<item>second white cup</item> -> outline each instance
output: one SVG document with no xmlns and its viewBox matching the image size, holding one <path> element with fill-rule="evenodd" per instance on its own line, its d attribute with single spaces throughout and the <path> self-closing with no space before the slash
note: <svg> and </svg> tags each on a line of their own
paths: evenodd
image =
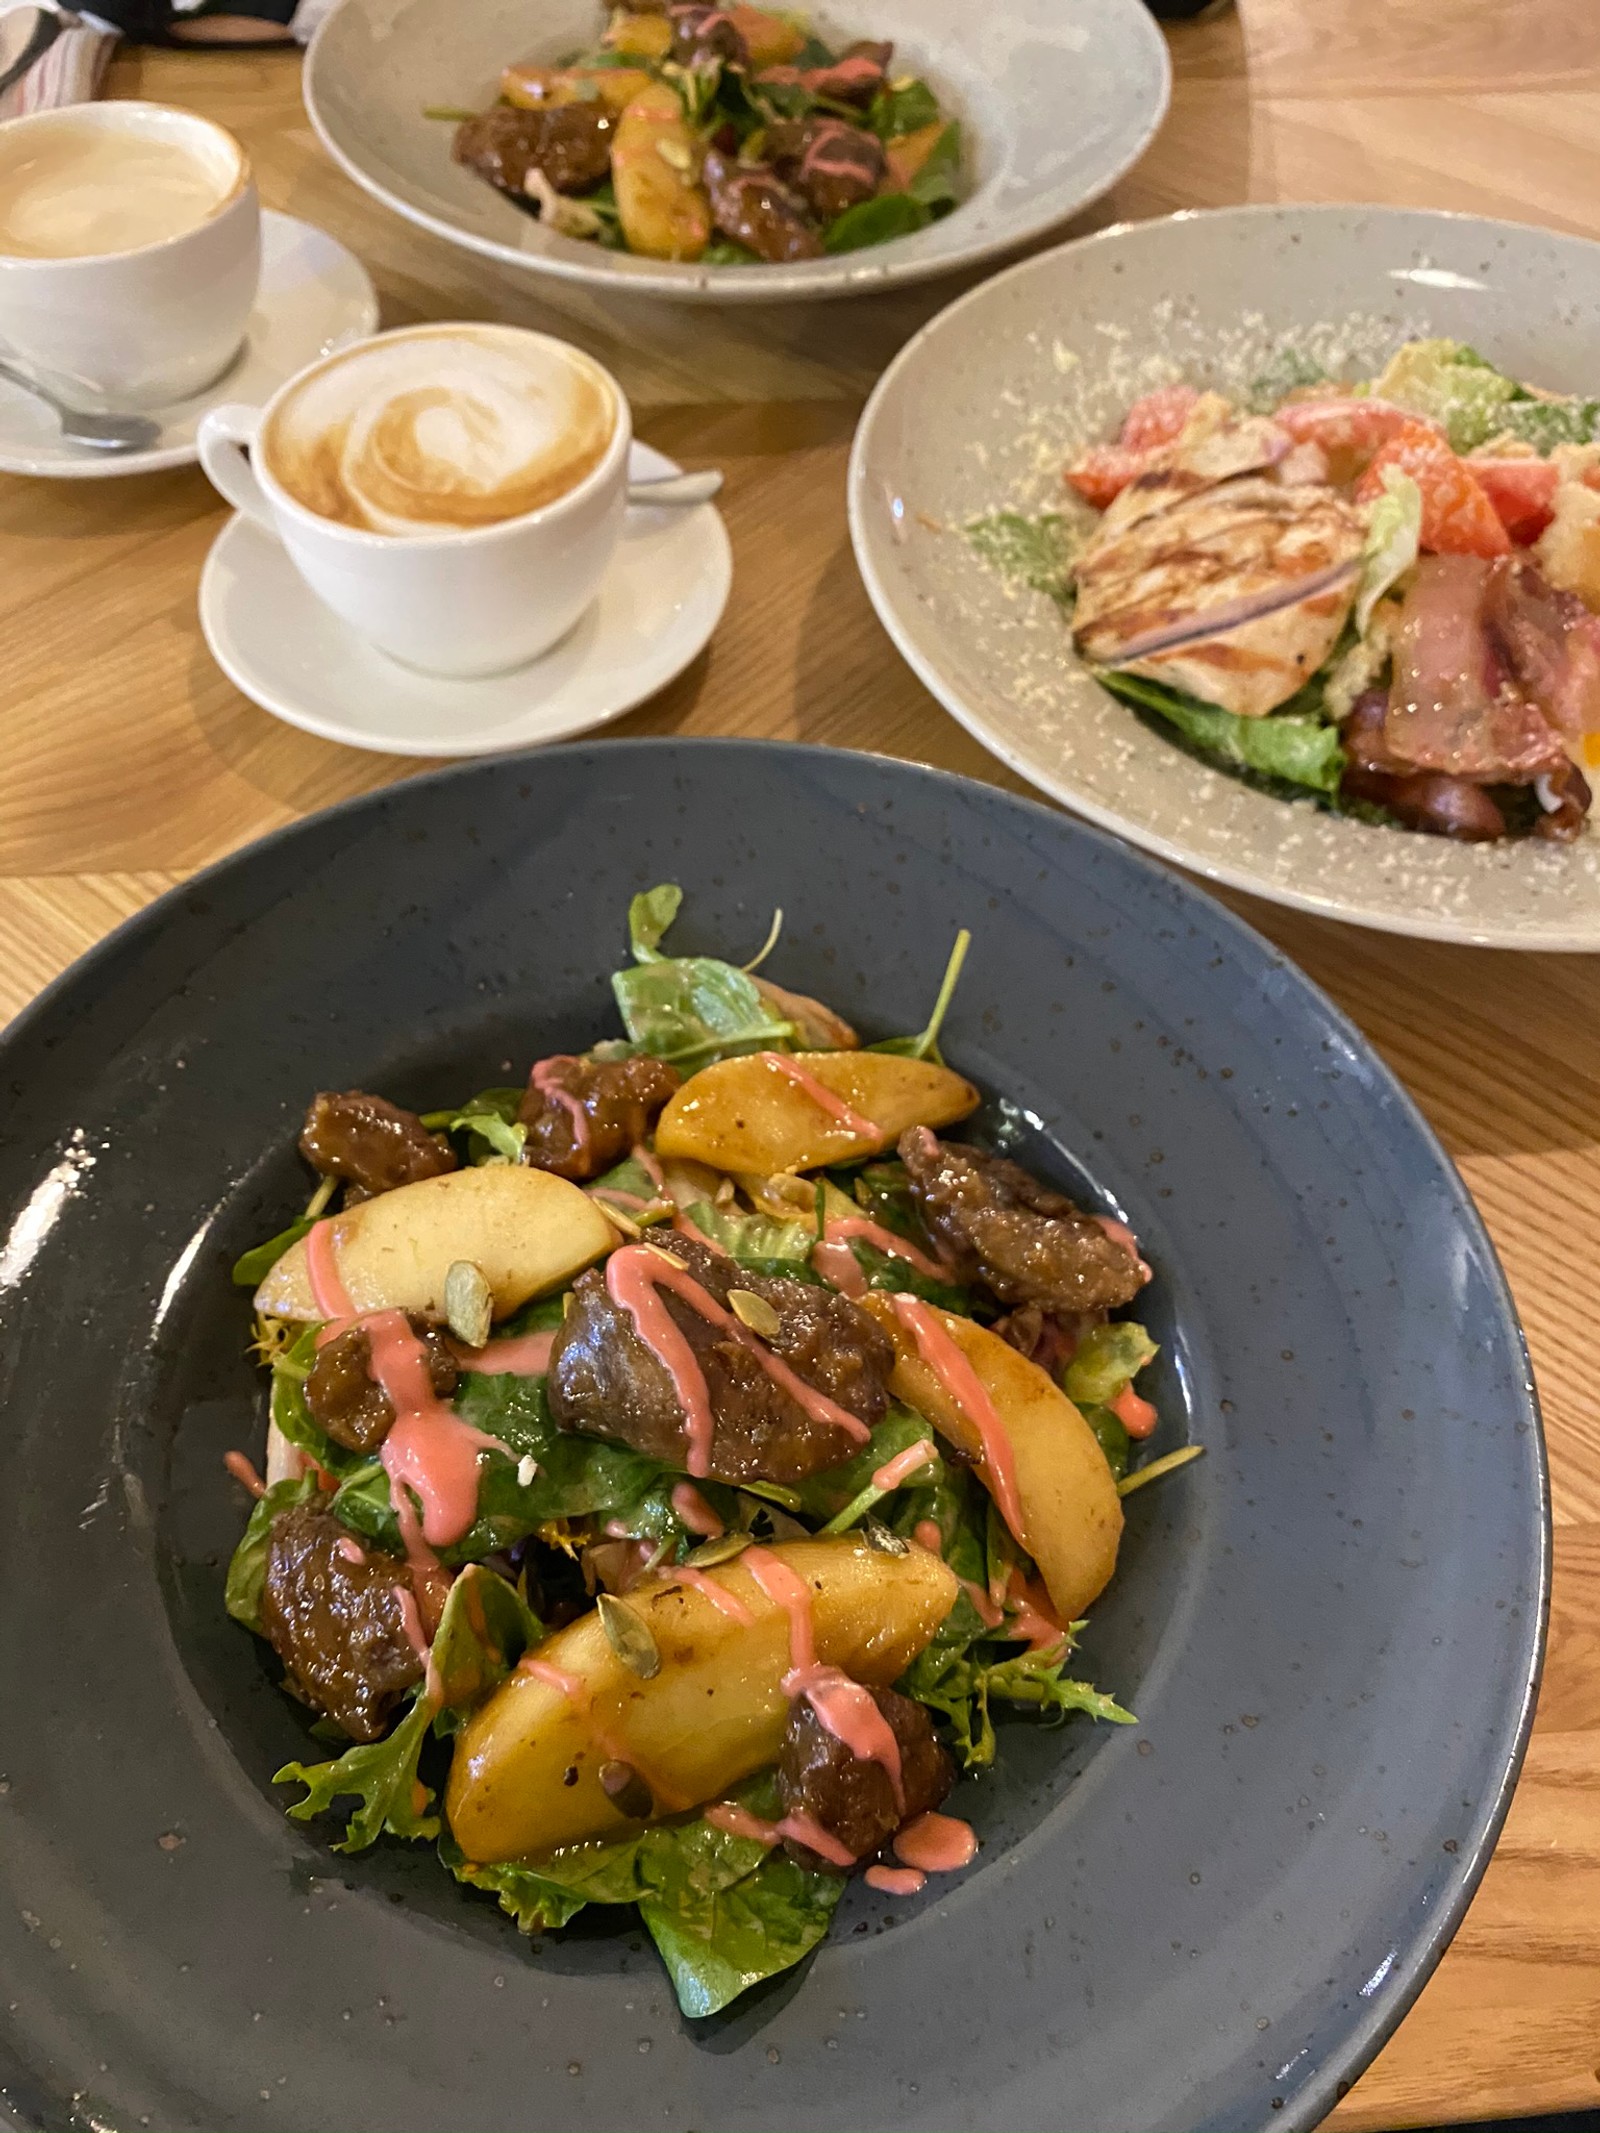
<svg viewBox="0 0 1600 2133">
<path fill-rule="evenodd" d="M 403 665 L 465 679 L 505 672 L 539 657 L 569 631 L 595 598 L 621 536 L 632 434 L 629 406 L 616 380 L 587 354 L 553 337 L 503 325 L 463 324 L 401 329 L 325 359 L 286 384 L 264 409 L 227 405 L 208 412 L 198 432 L 201 466 L 226 500 L 276 536 L 309 589 L 356 632 Z"/>
</svg>

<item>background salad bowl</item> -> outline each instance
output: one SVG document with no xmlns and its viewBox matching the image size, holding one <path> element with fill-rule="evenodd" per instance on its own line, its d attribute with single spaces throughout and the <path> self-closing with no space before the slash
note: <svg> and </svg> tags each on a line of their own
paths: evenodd
<svg viewBox="0 0 1600 2133">
<path fill-rule="evenodd" d="M 1430 212 L 1337 206 L 1234 208 L 1107 230 L 1016 266 L 955 302 L 908 345 L 882 379 L 858 428 L 848 494 L 856 555 L 880 619 L 918 676 L 963 724 L 1016 771 L 1077 812 L 1203 875 L 1303 909 L 1401 933 L 1521 949 L 1600 950 L 1600 831 L 1592 825 L 1570 846 L 1530 838 L 1478 846 L 1378 826 L 1253 789 L 1195 759 L 1106 693 L 1074 654 L 1069 621 L 1057 601 L 996 569 L 967 529 L 1003 510 L 1032 515 L 1069 508 L 1061 470 L 1086 445 L 1115 437 L 1128 406 L 1148 388 L 1179 380 L 1260 404 L 1309 375 L 1374 376 L 1403 340 L 1434 335 L 1469 344 L 1497 368 L 1548 392 L 1600 395 L 1600 245 L 1545 230 Z"/>
<path fill-rule="evenodd" d="M 561 749 L 406 782 L 265 840 L 151 907 L 41 998 L 0 1045 L 11 1109 L 0 1164 L 0 1615 L 1 2091 L 25 2123 L 378 2132 L 656 2125 L 862 2133 L 881 2128 L 1311 2128 L 1399 2022 L 1459 1920 L 1503 1817 L 1530 1720 L 1548 1582 L 1543 1446 L 1521 1338 L 1486 1233 L 1438 1144 L 1359 1034 L 1272 949 L 1208 899 L 1113 841 L 1028 801 L 892 761 L 774 745 L 646 741 Z M 905 1902 L 852 1886 L 819 1953 L 706 2022 L 684 2021 L 644 1936 L 600 1907 L 531 1948 L 483 1891 L 457 1886 L 419 1844 L 338 1856 L 329 1822 L 289 1823 L 266 1774 L 326 1754 L 220 1599 L 246 1501 L 222 1455 L 261 1440 L 260 1397 L 231 1260 L 304 1202 L 293 1137 L 311 1087 L 377 1087 L 416 1105 L 608 1026 L 630 895 L 665 878 L 684 884 L 683 951 L 753 951 L 778 904 L 791 916 L 774 968 L 876 1036 L 920 1026 L 958 926 L 976 943 L 941 1042 L 1025 1163 L 1130 1222 L 1150 1262 L 1157 1451 L 1197 1440 L 1207 1455 L 1129 1498 L 1120 1571 L 1083 1640 L 1085 1670 L 1138 1715 L 1135 1727 L 1009 1719 L 996 1765 L 951 1797 L 984 1840 L 973 1867 Z"/>
<path fill-rule="evenodd" d="M 424 117 L 426 108 L 479 109 L 492 101 L 503 68 L 520 58 L 560 59 L 595 43 L 606 14 L 600 0 L 547 0 L 534 12 L 516 0 L 343 0 L 313 40 L 304 71 L 306 106 L 328 152 L 371 194 L 422 227 L 517 270 L 628 292 L 719 303 L 833 296 L 913 282 L 983 260 L 1047 232 L 1100 197 L 1143 153 L 1164 116 L 1171 86 L 1166 46 L 1141 0 L 1000 0 L 974 9 L 966 0 L 828 0 L 803 10 L 820 35 L 841 46 L 855 39 L 892 39 L 895 71 L 923 72 L 964 130 L 965 196 L 952 213 L 920 232 L 865 251 L 788 265 L 704 266 L 641 258 L 556 234 L 451 160 L 451 125 Z"/>
</svg>

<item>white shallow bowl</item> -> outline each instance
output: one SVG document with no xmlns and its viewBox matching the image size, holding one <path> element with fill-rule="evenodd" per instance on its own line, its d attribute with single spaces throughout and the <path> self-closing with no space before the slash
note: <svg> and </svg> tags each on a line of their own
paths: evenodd
<svg viewBox="0 0 1600 2133">
<path fill-rule="evenodd" d="M 304 70 L 306 107 L 327 149 L 355 181 L 394 210 L 435 233 L 509 266 L 595 286 L 709 302 L 835 296 L 923 279 L 982 260 L 1050 230 L 1101 196 L 1141 156 L 1164 116 L 1171 88 L 1167 47 L 1141 0 L 823 0 L 804 12 L 821 35 L 841 44 L 858 38 L 891 39 L 896 46 L 895 69 L 925 74 L 967 133 L 969 194 L 951 215 L 922 232 L 863 252 L 787 266 L 719 268 L 650 260 L 557 236 L 450 159 L 452 127 L 423 117 L 425 107 L 481 108 L 493 100 L 503 67 L 519 58 L 559 59 L 597 40 L 607 10 L 599 0 L 404 0 L 343 0 L 314 37 Z"/>
<path fill-rule="evenodd" d="M 1364 824 L 1254 790 L 1195 761 L 1101 689 L 1076 658 L 1064 616 L 1049 598 L 999 579 L 962 530 L 988 511 L 1064 509 L 1061 467 L 1083 443 L 1114 435 L 1126 406 L 1148 386 L 1178 379 L 1237 393 L 1296 351 L 1337 374 L 1370 371 L 1404 338 L 1440 334 L 1469 342 L 1510 374 L 1555 391 L 1600 392 L 1600 245 L 1530 227 L 1430 212 L 1331 206 L 1235 208 L 1108 230 L 1017 266 L 956 301 L 910 342 L 879 383 L 856 433 L 848 501 L 857 560 L 884 627 L 926 686 L 985 746 L 1055 799 L 1163 857 L 1286 905 L 1394 932 L 1465 943 L 1540 950 L 1600 951 L 1600 826 L 1567 848 L 1533 840 L 1474 846 Z"/>
</svg>

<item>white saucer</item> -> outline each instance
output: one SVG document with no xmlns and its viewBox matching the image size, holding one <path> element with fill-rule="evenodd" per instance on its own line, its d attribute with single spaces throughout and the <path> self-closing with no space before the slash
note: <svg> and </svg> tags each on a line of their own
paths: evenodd
<svg viewBox="0 0 1600 2133">
<path fill-rule="evenodd" d="M 273 715 L 312 734 L 358 748 L 412 756 L 465 757 L 533 746 L 572 736 L 621 716 L 676 678 L 707 643 L 724 610 L 732 580 L 731 546 L 719 512 L 709 503 L 693 510 L 630 507 L 620 545 L 595 605 L 550 653 L 511 674 L 469 681 L 427 676 L 394 662 L 357 636 L 310 592 L 275 539 L 251 521 L 235 515 L 212 546 L 200 580 L 200 624 L 213 657 L 236 687 Z M 629 471 L 635 480 L 681 471 L 662 454 L 635 442 Z"/>
<path fill-rule="evenodd" d="M 109 478 L 170 469 L 195 461 L 198 425 L 209 407 L 228 401 L 262 404 L 289 378 L 322 355 L 374 333 L 379 321 L 378 301 L 369 275 L 353 254 L 317 226 L 266 209 L 262 217 L 262 279 L 245 346 L 233 368 L 206 393 L 155 413 L 165 426 L 159 444 L 142 452 L 109 455 L 63 439 L 52 409 L 20 388 L 0 379 L 0 471 L 61 479 Z"/>
</svg>

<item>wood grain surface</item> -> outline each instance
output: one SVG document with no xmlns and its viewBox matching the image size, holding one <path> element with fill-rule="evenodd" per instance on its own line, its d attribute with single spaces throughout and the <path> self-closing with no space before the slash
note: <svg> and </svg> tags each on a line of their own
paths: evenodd
<svg viewBox="0 0 1600 2133">
<path fill-rule="evenodd" d="M 1593 1359 L 1600 1346 L 1600 970 L 1593 960 L 1498 955 L 1370 935 L 1230 897 L 1348 1009 L 1411 1088 L 1465 1174 L 1501 1251 L 1527 1328 L 1544 1403 L 1554 1479 L 1556 1583 L 1549 1665 L 1532 1751 L 1504 1838 L 1462 1932 L 1400 2032 L 1334 2115 L 1349 2130 L 1600 2106 L 1600 1392 Z M 711 648 L 678 683 L 616 730 L 779 736 L 894 754 L 1014 785 L 912 679 L 875 623 L 851 561 L 842 500 L 847 443 L 865 390 L 908 334 L 966 284 L 844 304 L 709 312 L 521 284 L 384 214 L 325 162 L 301 109 L 292 54 L 190 52 L 120 57 L 111 90 L 185 103 L 232 125 L 253 151 L 267 204 L 323 223 L 367 258 L 391 325 L 419 317 L 493 316 L 565 331 L 614 367 L 635 401 L 643 437 L 692 464 L 723 464 L 737 572 L 731 608 Z M 196 471 L 79 487 L 0 478 L 0 619 L 6 662 L 0 813 L 0 1015 L 10 1013 L 107 930 L 182 877 L 280 823 L 423 766 L 342 750 L 279 725 L 239 696 L 210 663 L 195 621 L 196 575 L 225 514 Z M 1083 225 L 1246 199 L 1358 199 L 1465 209 L 1600 234 L 1600 9 L 1593 0 L 1244 0 L 1242 13 L 1173 33 L 1177 86 L 1170 125 L 1141 165 Z"/>
</svg>

